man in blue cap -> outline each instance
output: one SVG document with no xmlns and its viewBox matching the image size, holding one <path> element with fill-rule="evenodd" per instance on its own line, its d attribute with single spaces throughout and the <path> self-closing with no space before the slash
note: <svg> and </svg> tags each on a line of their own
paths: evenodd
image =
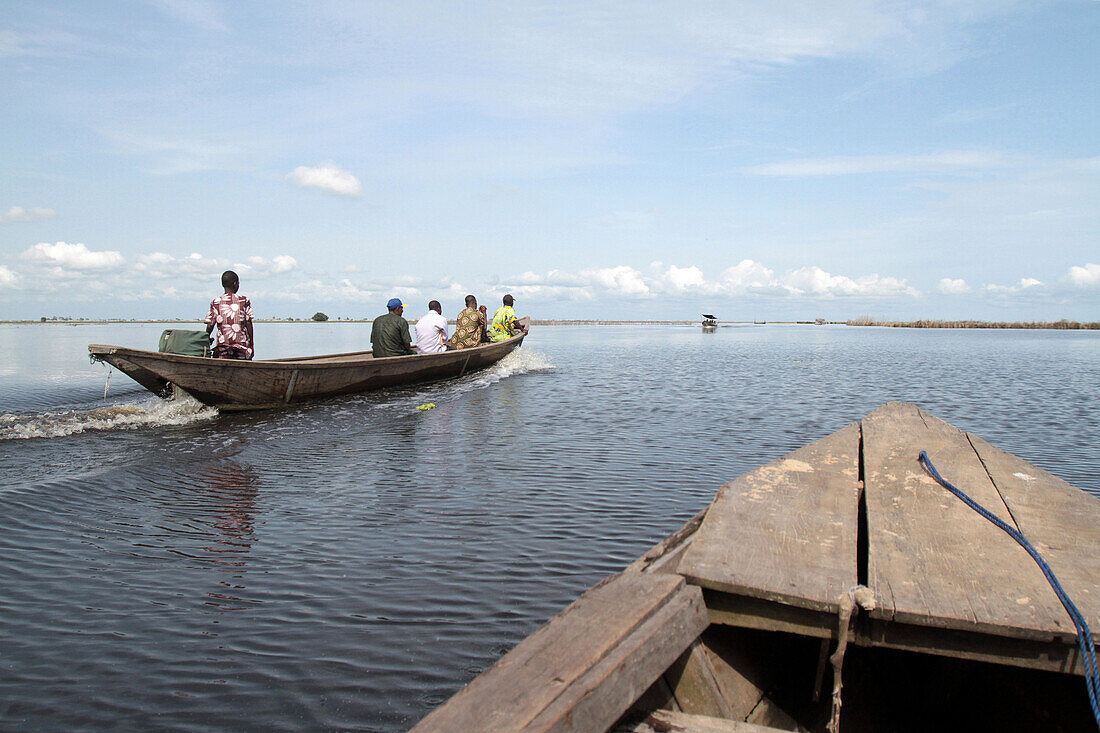
<svg viewBox="0 0 1100 733">
<path fill-rule="evenodd" d="M 371 337 L 374 358 L 380 358 L 410 354 L 414 353 L 411 346 L 411 336 L 408 321 L 402 317 L 404 306 L 400 298 L 392 298 L 387 303 L 388 313 L 378 317 L 373 321 Z"/>
</svg>

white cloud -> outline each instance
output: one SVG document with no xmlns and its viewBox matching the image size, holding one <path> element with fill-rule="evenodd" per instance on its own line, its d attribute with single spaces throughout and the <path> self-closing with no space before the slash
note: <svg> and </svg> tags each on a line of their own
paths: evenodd
<svg viewBox="0 0 1100 733">
<path fill-rule="evenodd" d="M 1005 286 L 993 284 L 986 285 L 985 290 L 991 294 L 1004 295 L 1009 295 L 1040 288 L 1044 285 L 1040 280 L 1034 278 L 1026 277 L 1020 279 L 1015 285 Z"/>
<path fill-rule="evenodd" d="M 1081 266 L 1072 266 L 1069 270 L 1067 276 L 1068 280 L 1075 286 L 1079 288 L 1087 288 L 1100 286 L 1100 264 L 1090 263 Z"/>
<path fill-rule="evenodd" d="M 39 243 L 24 251 L 20 256 L 24 259 L 66 270 L 84 271 L 89 270 L 106 270 L 119 268 L 126 262 L 118 251 L 91 251 L 82 243 L 71 244 L 61 241 L 54 244 Z"/>
<path fill-rule="evenodd" d="M 443 53 L 455 53 L 443 66 L 438 84 L 465 98 L 478 96 L 514 110 L 564 114 L 629 111 L 678 99 L 718 78 L 768 74 L 773 68 L 821 59 L 848 57 L 871 58 L 895 67 L 898 74 L 915 75 L 942 69 L 975 52 L 968 42 L 967 30 L 992 16 L 1013 10 L 1010 4 L 990 2 L 897 4 L 860 2 L 816 3 L 796 0 L 791 2 L 660 3 L 603 3 L 570 8 L 544 4 L 486 3 L 458 18 L 452 13 L 428 13 L 412 2 L 397 23 L 402 27 L 416 22 L 420 35 Z M 455 49 L 448 46 L 449 31 L 457 22 L 471 40 Z"/>
<path fill-rule="evenodd" d="M 6 213 L 0 216 L 0 224 L 8 224 L 18 222 L 30 222 L 45 219 L 49 219 L 57 217 L 55 211 L 51 209 L 34 207 L 30 208 L 25 208 L 21 206 L 12 206 Z"/>
<path fill-rule="evenodd" d="M 970 293 L 972 290 L 968 283 L 963 279 L 942 278 L 937 285 L 937 290 L 941 293 L 950 295 L 965 294 Z"/>
<path fill-rule="evenodd" d="M 256 256 L 248 257 L 243 265 L 239 265 L 236 267 L 258 275 L 265 275 L 270 274 L 274 275 L 281 274 L 295 270 L 298 266 L 297 261 L 293 257 L 285 255 L 279 255 L 270 260 Z"/>
<path fill-rule="evenodd" d="M 20 281 L 20 275 L 6 267 L 7 266 L 0 265 L 0 288 L 12 288 L 17 286 Z"/>
<path fill-rule="evenodd" d="M 913 154 L 854 156 L 839 156 L 820 158 L 798 159 L 746 167 L 741 169 L 744 173 L 763 176 L 809 177 L 902 172 L 923 174 L 948 173 L 964 173 L 1004 168 L 1014 164 L 1019 158 L 1002 153 L 959 150 L 920 155 Z"/>
<path fill-rule="evenodd" d="M 751 260 L 744 260 L 737 265 L 726 269 L 714 280 L 709 280 L 698 266 L 665 266 L 654 262 L 651 275 L 647 275 L 629 266 L 584 270 L 576 274 L 554 270 L 543 276 L 529 271 L 508 283 L 511 289 L 530 295 L 549 298 L 594 299 L 605 296 L 632 298 L 650 298 L 664 294 L 682 296 L 691 294 L 724 296 L 763 295 L 821 298 L 848 297 L 918 297 L 922 294 L 903 279 L 875 274 L 853 278 L 829 273 L 817 266 L 800 268 L 776 278 L 773 270 Z"/>
<path fill-rule="evenodd" d="M 678 292 L 682 292 L 686 290 L 699 289 L 707 289 L 707 283 L 701 270 L 695 266 L 680 268 L 673 265 L 666 272 L 664 277 L 671 290 Z"/>
<path fill-rule="evenodd" d="M 162 252 L 155 252 L 150 254 L 140 255 L 132 271 L 146 278 L 168 280 L 184 278 L 217 283 L 222 272 L 232 269 L 241 276 L 242 280 L 262 278 L 292 272 L 298 268 L 298 264 L 294 257 L 286 255 L 279 255 L 269 259 L 258 256 L 247 257 L 243 262 L 235 263 L 227 259 L 206 257 L 199 253 L 193 253 L 181 259 Z M 242 282 L 242 288 L 247 286 Z"/>
<path fill-rule="evenodd" d="M 774 271 L 750 259 L 745 259 L 735 266 L 728 268 L 721 273 L 719 281 L 722 290 L 729 294 L 737 294 L 746 292 L 773 289 L 780 285 L 774 276 Z"/>
<path fill-rule="evenodd" d="M 335 194 L 347 196 L 361 196 L 362 188 L 360 182 L 353 174 L 338 167 L 334 163 L 328 162 L 315 167 L 300 166 L 286 176 L 288 180 L 300 186 L 317 188 Z"/>
<path fill-rule="evenodd" d="M 905 280 L 892 277 L 884 277 L 874 274 L 853 279 L 846 276 L 833 275 L 816 266 L 811 266 L 788 272 L 781 280 L 781 285 L 794 295 L 807 294 L 829 298 L 840 296 L 903 296 L 917 297 L 921 295 L 919 291 L 907 285 Z"/>
<path fill-rule="evenodd" d="M 648 295 L 652 293 L 650 287 L 645 281 L 641 273 L 629 266 L 617 266 L 619 267 L 585 270 L 580 273 L 581 280 L 589 283 L 609 292 L 629 296 Z"/>
<path fill-rule="evenodd" d="M 414 312 L 425 306 L 430 299 L 449 300 L 459 300 L 470 292 L 468 288 L 447 278 L 436 280 L 427 280 L 410 276 L 398 276 L 377 281 L 362 283 L 349 278 L 342 278 L 334 283 L 314 279 L 299 283 L 278 291 L 268 291 L 264 294 L 274 299 L 295 302 L 313 301 L 331 303 L 364 303 L 368 309 L 383 309 L 385 303 L 392 297 L 401 297 Z M 477 290 L 489 289 L 483 284 Z"/>
<path fill-rule="evenodd" d="M 138 262 L 133 268 L 133 272 L 146 278 L 157 279 L 178 280 L 182 278 L 213 282 L 216 286 L 221 273 L 230 267 L 229 261 L 215 258 L 208 258 L 198 253 L 193 253 L 181 259 L 162 252 L 156 252 L 138 257 Z"/>
</svg>

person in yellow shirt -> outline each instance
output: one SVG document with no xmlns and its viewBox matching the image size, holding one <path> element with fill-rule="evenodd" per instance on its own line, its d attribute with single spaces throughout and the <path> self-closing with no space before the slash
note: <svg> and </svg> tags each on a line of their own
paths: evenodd
<svg viewBox="0 0 1100 733">
<path fill-rule="evenodd" d="M 525 334 L 529 331 L 530 317 L 518 318 L 513 308 L 514 300 L 510 294 L 506 294 L 503 298 L 503 306 L 494 313 L 493 319 L 488 331 L 490 341 L 497 342 L 506 340 L 520 333 Z"/>
</svg>

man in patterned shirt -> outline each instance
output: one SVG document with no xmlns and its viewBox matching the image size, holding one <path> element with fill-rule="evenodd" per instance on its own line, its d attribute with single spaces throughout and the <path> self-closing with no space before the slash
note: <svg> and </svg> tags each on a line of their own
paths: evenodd
<svg viewBox="0 0 1100 733">
<path fill-rule="evenodd" d="M 487 321 L 484 308 L 479 309 L 476 298 L 472 295 L 466 295 L 465 300 L 466 308 L 459 313 L 456 319 L 455 331 L 448 343 L 455 349 L 471 348 L 480 345 L 485 337 Z"/>
<path fill-rule="evenodd" d="M 234 271 L 225 271 L 221 278 L 224 294 L 211 302 L 210 310 L 205 320 L 207 326 L 206 331 L 209 336 L 216 325 L 218 330 L 216 342 L 213 351 L 213 358 L 251 360 L 254 354 L 253 313 L 249 298 L 237 294 L 239 287 L 239 277 Z"/>
</svg>

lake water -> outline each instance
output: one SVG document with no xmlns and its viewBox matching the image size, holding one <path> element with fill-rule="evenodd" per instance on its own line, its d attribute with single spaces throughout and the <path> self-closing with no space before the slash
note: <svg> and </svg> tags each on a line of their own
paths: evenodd
<svg viewBox="0 0 1100 733">
<path fill-rule="evenodd" d="M 909 401 L 1100 496 L 1100 332 L 920 330 L 799 326 L 730 326 L 705 334 L 696 327 L 535 327 L 523 347 L 489 370 L 455 380 L 261 413 L 222 415 L 186 402 L 161 402 L 121 374 L 107 369 L 86 359 L 88 342 L 154 348 L 163 325 L 34 325 L 0 327 L 0 668 L 0 726 L 7 729 L 406 729 L 596 581 L 626 565 L 709 503 L 721 483 L 842 427 L 890 400 Z M 257 324 L 260 357 L 367 349 L 369 324 Z"/>
</svg>

